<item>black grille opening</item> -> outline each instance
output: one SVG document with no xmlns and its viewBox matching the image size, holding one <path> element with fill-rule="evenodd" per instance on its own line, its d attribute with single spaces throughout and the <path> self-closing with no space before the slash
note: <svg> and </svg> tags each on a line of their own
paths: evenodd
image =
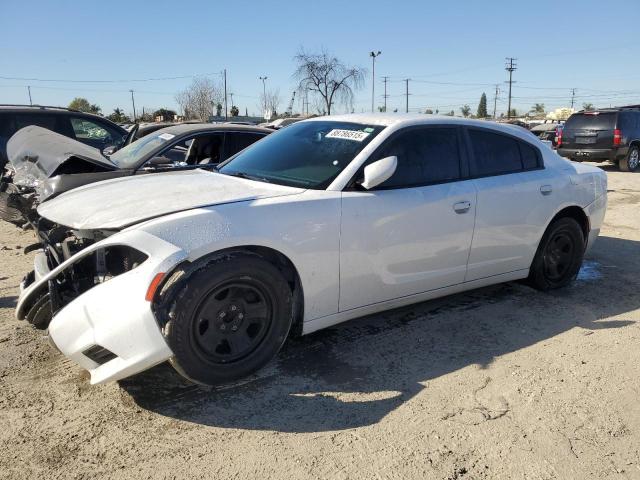
<svg viewBox="0 0 640 480">
<path fill-rule="evenodd" d="M 83 352 L 83 354 L 96 363 L 101 365 L 110 361 L 118 357 L 117 355 L 105 348 L 98 345 L 94 345 L 88 349 Z"/>
</svg>

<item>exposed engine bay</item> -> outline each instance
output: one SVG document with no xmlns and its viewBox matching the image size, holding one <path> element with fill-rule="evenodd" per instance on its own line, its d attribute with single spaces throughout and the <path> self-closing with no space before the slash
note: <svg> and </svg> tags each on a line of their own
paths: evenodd
<svg viewBox="0 0 640 480">
<path fill-rule="evenodd" d="M 43 288 L 27 308 L 26 319 L 39 329 L 46 329 L 51 319 L 58 311 L 80 295 L 97 285 L 106 282 L 112 278 L 135 268 L 148 258 L 144 253 L 126 245 L 110 245 L 83 256 L 62 270 L 57 276 L 47 282 L 47 288 Z M 41 217 L 37 226 L 37 234 L 42 246 L 35 263 L 35 269 L 26 276 L 21 286 L 24 289 L 89 246 L 118 232 L 114 230 L 75 230 L 68 227 L 55 224 Z"/>
</svg>

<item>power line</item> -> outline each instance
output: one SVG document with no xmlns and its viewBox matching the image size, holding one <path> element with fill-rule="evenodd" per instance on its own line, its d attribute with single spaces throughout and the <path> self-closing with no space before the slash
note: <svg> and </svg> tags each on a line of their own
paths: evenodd
<svg viewBox="0 0 640 480">
<path fill-rule="evenodd" d="M 118 83 L 139 82 L 158 81 L 182 79 L 193 78 L 203 76 L 221 75 L 221 72 L 213 72 L 215 73 L 195 74 L 183 76 L 161 77 L 138 79 L 121 79 L 107 80 L 99 79 L 101 80 L 90 79 L 80 80 L 58 79 L 46 79 L 27 77 L 0 76 L 0 79 L 5 80 L 31 81 L 40 82 L 65 83 Z"/>
</svg>

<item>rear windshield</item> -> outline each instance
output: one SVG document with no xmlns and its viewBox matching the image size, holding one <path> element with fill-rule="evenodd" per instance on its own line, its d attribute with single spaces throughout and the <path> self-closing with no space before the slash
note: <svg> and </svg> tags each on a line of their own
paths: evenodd
<svg viewBox="0 0 640 480">
<path fill-rule="evenodd" d="M 582 129 L 595 130 L 604 130 L 609 129 L 613 130 L 615 127 L 617 112 L 609 112 L 605 113 L 593 112 L 594 113 L 574 114 L 565 122 L 565 129 L 570 130 L 578 130 Z"/>
</svg>

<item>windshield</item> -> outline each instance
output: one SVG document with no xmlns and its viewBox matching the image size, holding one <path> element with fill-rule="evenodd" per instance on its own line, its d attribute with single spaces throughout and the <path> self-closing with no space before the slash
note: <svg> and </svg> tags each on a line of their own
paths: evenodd
<svg viewBox="0 0 640 480">
<path fill-rule="evenodd" d="M 119 167 L 123 169 L 136 167 L 141 159 L 151 152 L 173 139 L 175 135 L 160 130 L 135 141 L 112 154 L 109 159 Z"/>
<path fill-rule="evenodd" d="M 381 126 L 332 121 L 311 121 L 293 124 L 270 135 L 241 152 L 220 166 L 219 172 L 224 174 L 244 177 L 283 185 L 315 189 L 325 189 L 337 176 L 385 127 Z"/>
</svg>

